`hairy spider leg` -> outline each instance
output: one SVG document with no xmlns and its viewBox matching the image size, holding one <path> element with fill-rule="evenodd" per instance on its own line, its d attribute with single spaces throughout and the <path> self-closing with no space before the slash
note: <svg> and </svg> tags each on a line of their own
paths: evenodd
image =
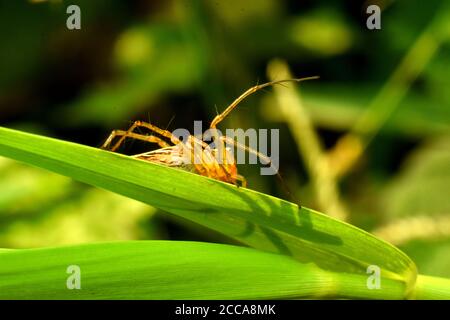
<svg viewBox="0 0 450 320">
<path fill-rule="evenodd" d="M 220 138 L 222 141 L 235 146 L 250 153 L 255 155 L 260 159 L 266 164 L 270 164 L 272 167 L 272 162 L 270 158 L 262 153 L 247 146 L 238 142 L 231 138 L 226 136 L 221 136 Z"/>
<path fill-rule="evenodd" d="M 170 145 L 165 141 L 158 137 L 152 135 L 148 135 L 138 134 L 137 133 L 120 130 L 114 130 L 110 135 L 107 140 L 102 147 L 104 149 L 108 147 L 108 146 L 115 137 L 123 137 L 127 138 L 127 137 L 152 143 L 156 143 L 157 144 L 162 148 L 169 147 Z"/>
<path fill-rule="evenodd" d="M 126 131 L 126 134 L 122 134 L 120 138 L 113 146 L 110 150 L 113 151 L 117 150 L 123 142 L 127 137 L 132 137 L 134 129 L 139 127 L 143 127 L 148 129 L 162 136 L 170 139 L 173 144 L 177 144 L 180 142 L 178 138 L 175 137 L 172 133 L 167 130 L 164 130 L 157 127 L 148 123 L 141 121 L 135 121 L 131 127 Z M 104 144 L 101 148 L 107 148 L 112 141 L 114 137 L 119 135 L 113 131 Z M 169 146 L 166 142 L 164 146 Z M 162 139 L 158 139 L 162 141 Z M 139 139 L 142 140 L 144 139 Z"/>
<path fill-rule="evenodd" d="M 288 79 L 273 81 L 258 85 L 256 85 L 250 88 L 242 94 L 236 99 L 220 114 L 215 117 L 211 123 L 210 128 L 214 129 L 228 114 L 236 108 L 239 103 L 249 96 L 257 91 L 266 87 L 287 82 L 300 82 L 308 80 L 317 79 L 320 77 L 316 76 L 311 76 L 313 77 L 308 77 L 296 79 Z"/>
<path fill-rule="evenodd" d="M 267 164 L 270 164 L 271 168 L 274 168 L 276 171 L 277 178 L 278 178 L 284 190 L 289 197 L 296 203 L 300 206 L 299 201 L 293 194 L 283 180 L 281 175 L 277 169 L 273 167 L 273 163 L 269 157 L 249 147 L 240 143 L 229 137 L 223 136 L 221 139 L 230 144 L 234 145 L 238 148 L 242 149 L 248 152 L 256 155 L 260 159 Z M 245 180 L 244 176 L 242 178 Z"/>
<path fill-rule="evenodd" d="M 226 136 L 221 136 L 220 138 L 222 141 L 235 146 L 238 148 L 248 152 L 255 155 L 266 164 L 270 164 L 270 167 L 274 169 L 277 173 L 278 178 L 282 181 L 281 175 L 279 174 L 278 169 L 274 167 L 272 162 L 270 158 L 262 153 L 247 146 L 238 142 L 231 138 Z M 245 181 L 244 177 L 239 175 L 241 178 L 241 180 Z M 288 192 L 286 193 L 290 194 L 292 193 Z"/>
<path fill-rule="evenodd" d="M 205 149 L 204 148 L 204 142 L 196 138 L 191 135 L 186 143 L 181 142 L 183 148 L 183 152 L 188 152 L 189 154 L 190 160 L 192 164 L 195 168 L 198 173 L 205 176 L 212 177 L 210 169 L 208 167 L 208 163 L 205 163 L 203 158 L 204 158 Z"/>
</svg>

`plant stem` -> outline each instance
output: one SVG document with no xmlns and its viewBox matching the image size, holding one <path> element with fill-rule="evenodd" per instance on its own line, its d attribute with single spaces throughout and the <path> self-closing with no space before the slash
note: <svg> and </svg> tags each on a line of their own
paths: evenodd
<svg viewBox="0 0 450 320">
<path fill-rule="evenodd" d="M 415 288 L 411 296 L 412 299 L 425 300 L 450 300 L 450 279 L 443 278 L 423 275 L 418 275 Z"/>
</svg>

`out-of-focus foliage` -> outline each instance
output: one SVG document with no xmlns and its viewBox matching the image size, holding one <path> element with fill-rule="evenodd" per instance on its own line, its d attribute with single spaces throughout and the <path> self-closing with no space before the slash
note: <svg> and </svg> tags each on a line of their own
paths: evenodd
<svg viewBox="0 0 450 320">
<path fill-rule="evenodd" d="M 55 243 L 64 244 L 89 242 L 98 241 L 158 238 L 160 234 L 156 228 L 157 224 L 151 221 L 154 209 L 141 203 L 103 190 L 88 188 L 65 177 L 23 165 L 1 157 L 0 168 L 1 185 L 0 204 L 0 241 L 4 247 L 24 248 L 50 246 Z"/>
<path fill-rule="evenodd" d="M 361 153 L 347 171 L 332 178 L 349 222 L 398 243 L 416 262 L 421 273 L 448 276 L 448 253 L 450 204 L 448 195 L 450 172 L 449 142 L 450 126 L 450 7 L 446 0 L 378 1 L 383 8 L 381 30 L 368 30 L 366 26 L 365 1 L 301 1 L 291 0 L 211 1 L 199 0 L 97 1 L 82 0 L 69 2 L 81 6 L 82 30 L 66 29 L 66 1 L 1 1 L 0 9 L 0 125 L 47 135 L 98 147 L 113 128 L 125 129 L 135 119 L 148 120 L 162 128 L 192 128 L 194 120 L 203 120 L 204 127 L 238 95 L 254 84 L 266 80 L 267 67 L 276 57 L 285 61 L 295 77 L 319 75 L 320 79 L 297 86 L 301 104 L 319 138 L 324 155 Z M 124 198 L 70 181 L 65 178 L 0 158 L 0 247 L 33 247 L 104 240 L 158 238 L 215 240 L 214 236 L 179 221 L 175 223 L 159 219 L 154 209 Z M 322 210 L 322 203 L 304 154 L 298 151 L 299 137 L 292 128 L 301 119 L 287 119 L 279 111 L 278 100 L 270 88 L 244 102 L 220 125 L 224 128 L 280 128 L 280 170 L 286 184 L 304 205 Z M 274 177 L 260 177 L 258 168 L 249 165 L 238 168 L 248 179 L 250 188 L 288 198 Z M 369 108 L 381 121 L 368 140 L 343 140 Z M 134 153 L 153 146 L 130 142 L 120 151 Z M 414 59 L 407 60 L 412 51 Z"/>
<path fill-rule="evenodd" d="M 436 241 L 428 240 L 412 240 L 407 244 L 400 247 L 403 250 L 408 253 L 411 258 L 420 266 L 421 272 L 428 274 L 432 274 L 436 276 L 450 277 L 450 240 L 446 239 L 447 240 L 440 240 Z"/>
<path fill-rule="evenodd" d="M 384 191 L 383 200 L 385 204 L 384 211 L 389 213 L 390 217 L 394 218 L 418 215 L 439 215 L 450 211 L 450 202 L 448 198 L 448 192 L 450 188 L 450 139 L 447 137 L 438 141 L 433 141 L 426 143 L 419 149 L 412 153 L 406 161 L 401 171 L 389 184 Z"/>
</svg>

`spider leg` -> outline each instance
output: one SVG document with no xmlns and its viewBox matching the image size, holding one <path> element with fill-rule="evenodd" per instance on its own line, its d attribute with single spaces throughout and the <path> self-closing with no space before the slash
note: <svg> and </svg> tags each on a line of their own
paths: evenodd
<svg viewBox="0 0 450 320">
<path fill-rule="evenodd" d="M 235 146 L 250 153 L 255 155 L 266 164 L 270 164 L 270 168 L 271 167 L 277 172 L 277 176 L 281 179 L 278 172 L 274 166 L 270 158 L 262 153 L 255 150 L 247 146 L 240 143 L 229 137 L 225 136 L 221 136 L 220 138 L 222 141 Z M 243 176 L 239 175 L 238 174 L 235 178 L 236 180 L 241 182 L 242 186 L 245 188 L 247 184 L 246 180 Z"/>
<path fill-rule="evenodd" d="M 271 159 L 265 155 L 249 147 L 239 143 L 233 139 L 232 139 L 228 137 L 224 136 L 220 138 L 226 141 L 227 143 L 232 144 L 239 148 L 244 150 L 257 156 L 272 167 L 276 172 L 277 177 L 279 180 L 283 188 L 287 195 L 291 198 L 293 202 L 299 204 L 300 207 L 300 205 L 298 200 L 289 189 L 289 188 L 284 182 L 282 178 L 280 173 L 278 172 L 277 168 L 274 168 Z M 238 175 L 238 177 L 236 177 L 236 180 L 241 181 L 244 187 L 245 187 L 246 183 L 245 178 L 241 176 Z"/>
<path fill-rule="evenodd" d="M 166 142 L 160 138 L 152 135 L 146 135 L 138 134 L 133 132 L 120 130 L 114 130 L 110 135 L 101 148 L 105 149 L 107 148 L 115 137 L 121 137 L 118 143 L 115 144 L 111 150 L 111 151 L 115 151 L 120 145 L 125 138 L 132 138 L 152 143 L 156 143 L 163 148 L 171 146 Z"/>
<path fill-rule="evenodd" d="M 197 164 L 194 165 L 197 171 L 202 175 L 214 178 L 225 177 L 225 181 L 232 181 L 234 177 L 232 173 L 227 169 L 226 163 L 224 164 L 218 161 L 207 143 L 191 135 L 188 141 L 194 150 L 190 149 L 189 152 L 191 152 L 191 161 L 198 160 Z"/>
<path fill-rule="evenodd" d="M 118 149 L 125 139 L 125 138 L 133 136 L 133 132 L 135 128 L 142 127 L 146 128 L 162 136 L 170 139 L 172 143 L 177 144 L 180 142 L 179 139 L 172 135 L 172 133 L 166 130 L 161 129 L 155 126 L 145 122 L 139 121 L 135 121 L 131 127 L 127 130 L 127 134 L 122 134 L 120 135 L 116 132 L 124 132 L 120 130 L 113 131 L 104 144 L 101 148 L 107 148 L 111 143 L 115 136 L 121 136 L 121 138 L 115 143 L 111 149 L 112 152 Z M 165 146 L 169 145 L 166 142 Z"/>
<path fill-rule="evenodd" d="M 117 136 L 117 130 L 113 130 L 108 137 L 104 143 L 101 147 L 101 149 L 108 149 L 108 147 L 111 143 L 113 139 Z"/>
<path fill-rule="evenodd" d="M 216 153 L 215 155 L 208 144 L 206 149 L 209 153 L 211 159 L 210 161 L 214 162 L 217 171 L 221 171 L 226 177 L 226 180 L 229 181 L 236 180 L 237 175 L 234 168 L 236 167 L 235 162 L 233 157 L 224 146 L 223 139 L 220 138 L 224 137 L 220 135 L 215 137 L 215 139 L 218 138 L 220 142 L 215 142 L 215 147 L 214 152 Z"/>
<path fill-rule="evenodd" d="M 177 144 L 180 143 L 180 140 L 170 132 L 170 131 L 158 128 L 158 127 L 146 122 L 140 121 L 135 121 L 133 125 L 133 126 L 138 127 L 144 127 L 150 130 L 159 134 L 160 135 L 170 139 L 173 144 Z"/>
<path fill-rule="evenodd" d="M 186 143 L 182 142 L 178 145 L 181 145 L 183 149 L 183 153 L 189 155 L 189 160 L 199 174 L 206 176 L 211 177 L 210 164 L 209 162 L 205 161 L 205 150 L 203 147 L 204 142 L 200 140 L 193 136 L 189 136 Z"/>
<path fill-rule="evenodd" d="M 260 159 L 267 164 L 270 164 L 272 167 L 272 162 L 270 158 L 262 153 L 255 150 L 247 146 L 240 143 L 229 137 L 225 136 L 221 136 L 220 139 L 229 144 L 231 144 L 239 148 L 257 156 Z"/>
<path fill-rule="evenodd" d="M 246 188 L 247 186 L 247 181 L 244 176 L 240 175 L 236 175 L 235 178 L 235 180 L 240 182 L 241 183 L 241 187 Z M 239 188 L 239 185 L 238 186 Z"/>
<path fill-rule="evenodd" d="M 299 82 L 319 78 L 316 76 L 312 76 L 314 77 L 309 77 L 297 79 L 288 79 L 268 82 L 263 84 L 257 85 L 250 88 L 242 94 L 236 99 L 220 114 L 215 117 L 211 123 L 210 128 L 215 128 L 232 110 L 236 108 L 239 103 L 249 96 L 257 91 L 266 87 L 282 83 L 289 82 Z"/>
</svg>

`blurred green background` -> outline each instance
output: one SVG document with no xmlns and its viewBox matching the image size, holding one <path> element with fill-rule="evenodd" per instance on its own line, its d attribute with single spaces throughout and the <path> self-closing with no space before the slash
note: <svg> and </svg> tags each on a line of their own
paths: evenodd
<svg viewBox="0 0 450 320">
<path fill-rule="evenodd" d="M 135 120 L 144 120 L 167 129 L 186 128 L 192 131 L 194 120 L 203 120 L 205 125 L 240 94 L 253 85 L 272 79 L 283 78 L 288 67 L 294 77 L 319 75 L 321 79 L 296 85 L 294 89 L 280 87 L 259 92 L 245 101 L 221 124 L 221 128 L 280 128 L 280 171 L 284 182 L 301 204 L 345 220 L 398 245 L 417 263 L 421 273 L 450 277 L 450 11 L 448 1 L 377 1 L 219 0 L 51 1 L 3 1 L 0 6 L 0 125 L 98 147 L 113 129 L 125 129 Z M 0 247 L 16 248 L 35 247 L 108 240 L 141 239 L 177 239 L 230 242 L 218 234 L 172 217 L 138 202 L 0 157 Z M 241 173 L 246 176 L 250 188 L 290 200 L 277 178 L 260 176 L 258 165 L 239 166 Z M 377 3 L 382 9 L 381 30 L 367 30 L 366 6 Z M 66 8 L 71 3 L 81 7 L 81 30 L 68 30 Z M 131 154 L 154 147 L 128 140 L 121 152 Z M 280 106 L 280 101 L 288 97 L 295 98 L 290 104 Z"/>
</svg>

